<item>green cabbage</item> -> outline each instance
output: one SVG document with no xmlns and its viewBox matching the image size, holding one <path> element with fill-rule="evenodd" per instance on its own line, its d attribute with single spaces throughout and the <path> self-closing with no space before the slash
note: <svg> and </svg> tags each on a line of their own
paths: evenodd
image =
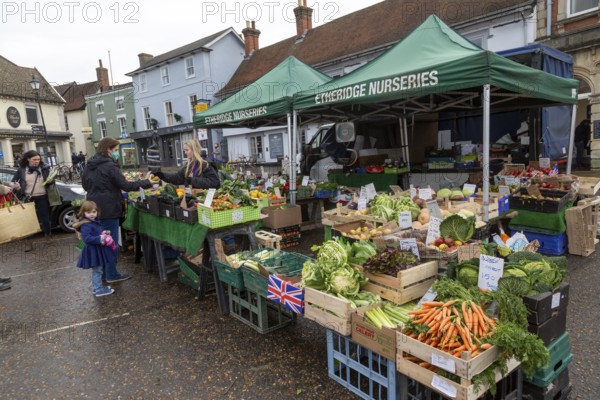
<svg viewBox="0 0 600 400">
<path fill-rule="evenodd" d="M 324 274 L 323 276 L 323 271 L 319 268 L 318 264 L 314 262 L 309 260 L 304 263 L 302 270 L 302 279 L 304 286 L 319 290 L 322 290 L 326 288 Z"/>
<path fill-rule="evenodd" d="M 335 270 L 327 277 L 326 281 L 328 289 L 331 293 L 338 294 L 345 296 L 354 296 L 359 293 L 361 284 L 364 280 L 364 276 L 347 264 L 342 267 Z"/>
<path fill-rule="evenodd" d="M 456 215 L 451 215 L 442 221 L 440 225 L 440 234 L 445 238 L 450 237 L 454 240 L 458 240 L 464 243 L 469 241 L 472 237 L 475 231 L 475 226 L 474 222 L 465 219 L 460 216 Z"/>
</svg>

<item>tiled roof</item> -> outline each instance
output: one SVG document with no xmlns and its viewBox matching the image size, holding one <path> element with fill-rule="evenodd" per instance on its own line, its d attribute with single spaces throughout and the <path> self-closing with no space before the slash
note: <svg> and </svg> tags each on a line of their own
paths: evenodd
<svg viewBox="0 0 600 400">
<path fill-rule="evenodd" d="M 87 82 L 89 83 L 78 84 L 74 82 L 57 86 L 54 87 L 65 100 L 66 102 L 64 108 L 65 112 L 84 110 L 86 105 L 85 96 L 92 94 L 98 93 L 101 87 L 101 82 L 99 81 Z"/>
<path fill-rule="evenodd" d="M 29 83 L 32 79 L 33 74 L 40 82 L 40 101 L 52 103 L 64 103 L 64 101 L 56 92 L 37 69 L 33 68 L 23 67 L 17 65 L 0 55 L 0 96 L 11 97 L 29 100 L 36 100 L 36 96 Z"/>
<path fill-rule="evenodd" d="M 162 54 L 156 56 L 135 70 L 126 74 L 127 76 L 133 75 L 146 69 L 151 66 L 158 65 L 164 62 L 180 56 L 191 53 L 193 51 L 201 49 L 229 30 L 233 30 L 232 28 L 228 28 L 216 33 L 183 46 Z"/>
<path fill-rule="evenodd" d="M 289 56 L 294 56 L 310 66 L 317 67 L 336 59 L 350 56 L 378 48 L 389 46 L 401 40 L 430 15 L 435 14 L 451 26 L 519 5 L 532 4 L 536 1 L 512 0 L 468 2 L 463 3 L 452 0 L 430 0 L 418 2 L 411 0 L 388 0 L 344 16 L 308 31 L 304 39 L 296 43 L 297 39 L 296 35 L 267 47 L 256 50 L 250 58 L 244 60 L 225 87 L 218 94 L 227 95 L 240 89 L 262 76 Z"/>
</svg>

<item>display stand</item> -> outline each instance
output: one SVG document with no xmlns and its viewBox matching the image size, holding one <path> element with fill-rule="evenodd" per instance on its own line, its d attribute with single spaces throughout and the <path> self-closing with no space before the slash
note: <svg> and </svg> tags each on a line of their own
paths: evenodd
<svg viewBox="0 0 600 400">
<path fill-rule="evenodd" d="M 201 269 L 202 269 L 199 296 L 201 300 L 207 293 L 208 280 L 209 274 L 212 274 L 215 284 L 218 303 L 222 315 L 226 315 L 229 311 L 229 307 L 224 289 L 222 284 L 216 282 L 220 282 L 217 274 L 217 270 L 214 268 L 213 261 L 219 259 L 216 244 L 216 240 L 220 240 L 227 236 L 234 235 L 246 236 L 251 250 L 257 249 L 258 245 L 255 234 L 256 228 L 256 220 L 245 223 L 208 231 L 204 243 L 202 262 Z"/>
<path fill-rule="evenodd" d="M 307 221 L 303 221 L 301 227 L 301 231 L 316 229 L 323 227 L 321 222 L 323 213 L 324 203 L 324 199 L 320 198 L 308 198 L 306 199 L 302 199 L 296 200 L 296 205 L 307 205 L 309 210 L 308 211 L 309 216 Z"/>
</svg>

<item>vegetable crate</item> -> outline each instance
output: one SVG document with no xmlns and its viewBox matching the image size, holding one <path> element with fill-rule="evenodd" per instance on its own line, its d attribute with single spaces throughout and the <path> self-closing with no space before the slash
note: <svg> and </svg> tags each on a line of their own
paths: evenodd
<svg viewBox="0 0 600 400">
<path fill-rule="evenodd" d="M 218 277 L 220 281 L 234 288 L 239 290 L 244 289 L 244 277 L 241 268 L 234 268 L 227 263 L 216 260 L 213 261 L 213 267 L 217 270 Z"/>
<path fill-rule="evenodd" d="M 449 354 L 410 337 L 401 332 L 397 332 L 397 370 L 401 373 L 420 383 L 449 397 L 459 400 L 474 400 L 480 398 L 489 389 L 488 385 L 482 384 L 476 389 L 472 381 L 473 377 L 488 368 L 498 358 L 499 352 L 498 348 L 494 346 L 482 353 L 471 359 L 469 352 L 464 352 L 461 358 L 455 357 Z M 407 358 L 409 356 L 413 356 L 458 376 L 460 383 L 448 379 L 427 368 L 423 367 Z M 520 365 L 516 360 L 509 360 L 508 365 L 508 372 L 512 371 Z M 500 381 L 503 377 L 497 370 L 496 375 L 496 382 Z"/>
<path fill-rule="evenodd" d="M 523 231 L 523 233 L 527 238 L 529 242 L 533 242 L 536 239 L 539 243 L 539 247 L 537 251 L 540 253 L 548 255 L 561 255 L 566 253 L 568 247 L 567 240 L 567 234 L 563 233 L 556 235 L 550 235 L 527 231 Z"/>
<path fill-rule="evenodd" d="M 327 334 L 327 348 L 328 370 L 328 376 L 363 399 L 392 400 L 397 400 L 398 384 L 394 361 L 386 358 L 354 342 L 350 338 L 328 329 Z"/>
<path fill-rule="evenodd" d="M 282 239 L 282 236 L 277 234 L 261 230 L 261 231 L 254 232 L 258 243 L 259 248 L 269 248 L 280 249 L 280 243 Z"/>
<path fill-rule="evenodd" d="M 180 221 L 182 221 L 189 224 L 194 224 L 198 223 L 198 212 L 197 208 L 189 209 L 185 209 L 179 206 L 175 206 L 175 218 Z"/>
<path fill-rule="evenodd" d="M 594 252 L 598 240 L 596 237 L 598 233 L 598 215 L 600 211 L 600 199 L 585 199 L 578 202 L 577 206 L 566 209 L 565 216 L 567 225 L 568 247 L 569 254 L 573 254 L 587 257 Z"/>
<path fill-rule="evenodd" d="M 573 358 L 570 346 L 570 338 L 568 332 L 566 332 L 547 346 L 550 354 L 550 358 L 548 366 L 546 368 L 536 371 L 531 379 L 525 378 L 525 381 L 541 388 L 545 388 L 554 380 L 558 377 L 560 373 L 564 371 Z"/>
<path fill-rule="evenodd" d="M 488 390 L 480 399 L 485 400 L 521 400 L 524 386 L 522 372 L 522 368 L 517 368 L 510 373 L 496 384 L 496 395 L 492 395 Z M 399 382 L 399 392 L 398 399 L 403 400 L 451 400 L 452 398 L 443 395 L 432 389 L 427 385 L 422 384 L 414 380 L 403 374 L 399 374 L 397 378 Z"/>
<path fill-rule="evenodd" d="M 569 378 L 568 368 L 565 368 L 549 385 L 543 388 L 538 387 L 527 382 L 523 382 L 523 398 L 530 400 L 563 400 L 567 398 L 572 389 Z"/>
<path fill-rule="evenodd" d="M 216 211 L 209 207 L 199 204 L 198 207 L 198 211 L 199 223 L 213 229 L 224 227 L 260 219 L 260 207 L 247 206 L 223 211 Z"/>
<path fill-rule="evenodd" d="M 536 325 L 540 325 L 547 321 L 553 316 L 561 312 L 566 312 L 569 298 L 569 284 L 565 282 L 561 284 L 558 288 L 551 292 L 550 291 L 541 293 L 534 296 L 524 296 L 523 301 L 528 310 L 528 323 Z"/>
<path fill-rule="evenodd" d="M 267 298 L 247 289 L 243 290 L 228 286 L 228 294 L 230 315 L 249 326 L 261 334 L 265 334 L 286 326 L 296 321 L 296 314 L 287 310 L 282 306 L 267 300 Z"/>
<path fill-rule="evenodd" d="M 293 277 L 297 277 L 301 275 L 302 267 L 306 261 L 315 261 L 304 255 L 297 253 L 280 251 L 278 255 L 260 262 L 268 272 L 276 275 L 283 279 Z M 266 296 L 268 287 L 268 277 L 246 267 L 242 266 L 241 269 L 244 279 L 244 286 L 262 295 Z"/>
<path fill-rule="evenodd" d="M 350 302 L 333 295 L 310 288 L 306 286 L 304 295 L 305 309 L 304 317 L 317 323 L 327 328 L 335 331 L 345 336 L 351 335 L 351 317 L 355 310 Z"/>
<path fill-rule="evenodd" d="M 146 197 L 146 209 L 153 215 L 160 216 L 160 211 L 159 198 L 156 196 L 150 196 Z"/>
<path fill-rule="evenodd" d="M 194 271 L 190 268 L 184 259 L 181 256 L 177 258 L 180 270 L 180 274 L 184 277 L 179 276 L 179 281 L 197 290 L 200 285 L 200 276 Z"/>
<path fill-rule="evenodd" d="M 329 198 L 335 196 L 337 196 L 337 189 L 335 190 L 330 190 L 332 189 L 326 190 L 317 189 L 314 196 L 316 198 Z"/>
<path fill-rule="evenodd" d="M 369 273 L 365 271 L 364 273 L 368 280 L 363 289 L 370 292 L 378 294 L 383 298 L 400 305 L 423 296 L 437 278 L 439 264 L 438 261 L 429 261 L 405 270 L 399 271 L 395 277 L 386 275 Z"/>
<path fill-rule="evenodd" d="M 509 196 L 509 208 L 512 209 L 542 212 L 547 213 L 556 213 L 564 209 L 567 205 L 569 198 L 569 193 L 568 191 L 540 189 L 540 193 L 546 198 L 542 199 L 534 198 L 525 198 L 521 195 L 529 195 L 526 188 L 522 188 L 517 192 L 520 196 L 514 195 Z M 547 199 L 548 197 L 553 199 Z"/>
<path fill-rule="evenodd" d="M 175 203 L 176 202 L 159 199 L 159 216 L 175 219 L 176 217 L 175 207 Z"/>
</svg>

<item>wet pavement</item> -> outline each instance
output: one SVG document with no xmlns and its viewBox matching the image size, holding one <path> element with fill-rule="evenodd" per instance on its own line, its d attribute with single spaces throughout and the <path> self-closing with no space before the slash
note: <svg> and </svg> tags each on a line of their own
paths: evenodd
<svg viewBox="0 0 600 400">
<path fill-rule="evenodd" d="M 130 280 L 114 284 L 115 294 L 100 298 L 93 297 L 90 288 L 90 272 L 75 267 L 77 255 L 75 236 L 58 232 L 50 243 L 39 237 L 34 238 L 36 250 L 31 253 L 22 253 L 22 242 L 0 245 L 0 277 L 13 276 L 12 289 L 0 293 L 0 398 L 13 399 L 261 399 L 351 399 L 358 398 L 328 377 L 327 370 L 325 330 L 315 323 L 299 318 L 295 324 L 264 336 L 229 316 L 220 316 L 214 294 L 198 301 L 193 290 L 177 282 L 176 274 L 169 275 L 169 281 L 161 284 L 156 273 L 145 273 L 142 264 L 134 264 L 132 253 L 121 255 L 119 270 L 134 276 Z M 568 310 L 568 323 L 574 360 L 569 368 L 573 390 L 570 399 L 595 399 L 600 390 L 600 338 L 597 332 L 600 318 L 600 298 L 597 294 L 599 257 L 597 252 L 588 257 L 569 257 L 570 304 Z M 323 242 L 323 230 L 303 232 L 302 244 L 289 250 L 310 254 L 309 246 Z"/>
</svg>

